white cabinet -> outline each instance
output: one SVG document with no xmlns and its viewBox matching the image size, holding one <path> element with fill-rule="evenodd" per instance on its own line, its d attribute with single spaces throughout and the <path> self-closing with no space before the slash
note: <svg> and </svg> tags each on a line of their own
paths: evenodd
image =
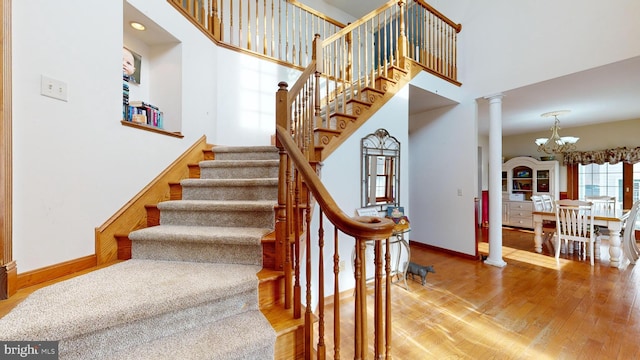
<svg viewBox="0 0 640 360">
<path fill-rule="evenodd" d="M 558 177 L 559 169 L 559 165 L 557 161 L 540 161 L 530 157 L 517 157 L 509 160 L 503 164 L 502 171 L 503 213 L 503 225 L 515 226 L 525 228 L 533 228 L 532 213 L 533 209 L 533 205 L 530 199 L 532 195 L 551 195 L 554 200 L 559 198 L 559 182 Z"/>
</svg>

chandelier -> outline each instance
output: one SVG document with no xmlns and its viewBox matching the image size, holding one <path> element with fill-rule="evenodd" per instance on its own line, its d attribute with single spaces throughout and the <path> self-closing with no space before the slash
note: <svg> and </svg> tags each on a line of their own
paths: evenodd
<svg viewBox="0 0 640 360">
<path fill-rule="evenodd" d="M 539 138 L 534 141 L 538 146 L 538 151 L 548 154 L 557 154 L 575 150 L 576 148 L 575 144 L 579 139 L 578 137 L 566 136 L 560 137 L 558 132 L 560 129 L 558 116 L 571 112 L 568 110 L 560 110 L 541 114 L 542 117 L 554 117 L 555 121 L 553 126 L 550 129 L 552 133 L 550 138 Z"/>
</svg>

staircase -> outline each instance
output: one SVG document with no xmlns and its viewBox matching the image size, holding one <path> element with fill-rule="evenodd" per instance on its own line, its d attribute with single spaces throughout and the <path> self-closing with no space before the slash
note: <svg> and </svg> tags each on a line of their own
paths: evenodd
<svg viewBox="0 0 640 360">
<path fill-rule="evenodd" d="M 202 162 L 188 172 L 199 176 L 170 185 L 170 200 L 146 207 L 146 228 L 127 234 L 133 227 L 107 232 L 100 238 L 108 245 L 117 242 L 117 258 L 128 260 L 36 291 L 0 321 L 0 340 L 59 340 L 60 359 L 297 359 L 317 352 L 318 358 L 325 358 L 326 349 L 323 344 L 323 306 L 319 306 L 318 320 L 307 308 L 301 320 L 300 288 L 291 292 L 291 274 L 282 272 L 282 248 L 290 250 L 291 244 L 284 245 L 282 233 L 274 234 L 275 219 L 274 208 L 301 211 L 301 204 L 288 193 L 286 203 L 278 204 L 278 186 L 285 186 L 284 181 L 278 181 L 278 150 L 272 147 L 254 148 L 214 147 L 215 160 Z M 425 70 L 457 85 L 455 37 L 461 28 L 421 1 L 392 1 L 356 22 L 314 40 L 313 52 L 297 58 L 312 59 L 297 82 L 288 97 L 285 82 L 276 95 L 276 131 L 287 157 L 294 162 L 296 174 L 319 202 L 323 213 L 333 222 L 334 227 L 358 240 L 388 238 L 392 230 L 391 222 L 348 219 L 334 202 L 309 165 L 323 161 L 417 74 Z M 382 327 L 367 328 L 366 285 L 356 278 L 354 315 L 346 321 L 355 321 L 355 354 L 371 353 L 366 334 L 373 329 L 378 359 L 392 346 L 382 340 Z M 169 1 L 217 41 L 224 41 L 222 28 L 216 1 L 208 8 L 174 0 Z M 391 315 L 376 307 L 373 317 L 390 332 Z M 100 245 L 99 264 L 113 260 L 115 246 Z M 409 13 L 414 18 L 429 19 L 429 27 L 405 26 L 404 19 Z M 278 217 L 278 226 L 286 225 L 297 216 Z M 382 286 L 375 286 L 376 303 L 383 301 Z M 391 52 L 376 47 L 375 43 L 394 44 Z M 293 265 L 299 277 L 299 258 L 293 257 Z M 285 298 L 293 303 L 294 309 L 284 309 Z M 318 347 L 313 345 L 317 319 Z M 390 301 L 390 286 L 386 286 L 386 300 Z M 296 132 L 312 128 L 313 134 Z M 144 216 L 125 216 L 136 221 Z M 317 296 L 324 299 L 322 285 Z M 314 271 L 307 265 L 307 276 Z M 131 226 L 145 226 L 139 221 Z"/>
<path fill-rule="evenodd" d="M 372 116 L 404 86 L 423 69 L 417 64 L 408 64 L 406 69 L 390 65 L 387 69 L 386 76 L 381 74 L 376 77 L 371 87 L 365 85 L 360 92 L 346 91 L 338 94 L 334 99 L 324 99 L 320 102 L 325 105 L 321 114 L 323 120 L 320 126 L 314 127 L 315 158 L 319 161 L 324 160 Z"/>
<path fill-rule="evenodd" d="M 277 358 L 295 358 L 295 345 L 287 346 L 300 327 L 291 323 L 274 328 L 263 314 L 278 317 L 282 310 L 279 306 L 281 272 L 262 268 L 263 259 L 262 242 L 274 229 L 274 209 L 277 197 L 278 153 L 276 147 L 214 147 L 215 159 L 202 161 L 199 165 L 200 178 L 181 180 L 182 199 L 158 203 L 160 224 L 129 233 L 132 259 L 36 291 L 0 321 L 0 340 L 59 340 L 60 359 L 197 359 L 204 358 L 227 359 L 273 359 L 275 352 L 276 336 L 285 347 Z"/>
</svg>

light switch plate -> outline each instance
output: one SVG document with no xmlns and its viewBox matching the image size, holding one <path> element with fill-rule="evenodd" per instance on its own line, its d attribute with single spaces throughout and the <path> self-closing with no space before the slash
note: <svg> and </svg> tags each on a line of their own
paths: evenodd
<svg viewBox="0 0 640 360">
<path fill-rule="evenodd" d="M 41 95 L 46 96 L 60 100 L 67 101 L 67 83 L 47 77 L 43 75 L 41 78 Z"/>
</svg>

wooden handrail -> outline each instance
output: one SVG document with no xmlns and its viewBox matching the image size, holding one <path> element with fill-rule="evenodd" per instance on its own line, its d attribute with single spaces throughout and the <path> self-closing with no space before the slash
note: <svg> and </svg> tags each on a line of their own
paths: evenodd
<svg viewBox="0 0 640 360">
<path fill-rule="evenodd" d="M 288 99 L 288 103 L 292 102 L 294 97 L 297 96 L 304 86 L 309 77 L 310 77 L 315 73 L 316 65 L 316 61 L 313 59 L 309 66 L 307 66 L 301 75 L 291 88 L 289 92 Z"/>
<path fill-rule="evenodd" d="M 276 132 L 279 140 L 289 156 L 304 179 L 305 183 L 322 209 L 326 217 L 341 231 L 348 235 L 366 240 L 380 240 L 385 239 L 391 236 L 393 232 L 394 221 L 387 219 L 378 217 L 364 216 L 351 217 L 345 214 L 340 208 L 322 183 L 317 175 L 295 143 L 286 129 L 281 126 L 276 126 Z"/>
<path fill-rule="evenodd" d="M 355 324 L 353 337 L 355 358 L 359 359 L 369 352 L 367 303 L 365 242 L 373 241 L 375 254 L 374 269 L 376 280 L 374 286 L 374 352 L 377 359 L 385 353 L 389 358 L 391 349 L 391 310 L 389 306 L 382 308 L 382 301 L 391 302 L 391 278 L 389 248 L 389 241 L 386 241 L 385 259 L 386 281 L 383 287 L 383 272 L 382 243 L 392 235 L 395 223 L 391 220 L 378 217 L 350 217 L 341 210 L 321 181 L 310 163 L 313 158 L 311 151 L 314 147 L 313 127 L 320 115 L 320 73 L 323 62 L 323 54 L 320 50 L 320 39 L 316 34 L 313 44 L 313 59 L 291 90 L 287 90 L 285 81 L 278 84 L 279 88 L 276 94 L 276 145 L 280 150 L 280 162 L 276 233 L 277 239 L 284 244 L 283 249 L 285 280 L 285 308 L 293 307 L 294 318 L 302 317 L 300 309 L 302 301 L 300 282 L 301 255 L 300 236 L 304 235 L 306 286 L 306 306 L 304 316 L 304 337 L 303 342 L 305 359 L 311 359 L 314 351 L 314 317 L 311 311 L 312 284 L 317 284 L 318 312 L 317 359 L 326 358 L 324 302 L 325 292 L 324 228 L 323 221 L 325 217 L 334 225 L 336 245 L 339 231 L 354 238 L 354 257 L 353 261 L 355 284 L 354 292 L 355 302 L 354 316 Z M 313 241 L 311 225 L 312 202 L 317 203 L 319 210 L 317 242 Z M 339 269 L 334 265 L 334 308 L 339 307 Z M 339 358 L 340 338 L 334 338 L 333 350 L 335 358 Z M 312 246 L 317 246 L 317 265 L 313 264 Z M 334 263 L 339 262 L 338 245 L 334 249 Z M 340 325 L 340 319 L 336 318 L 333 324 L 335 334 Z M 312 280 L 312 273 L 320 277 L 317 283 Z M 295 272 L 295 286 L 290 279 Z"/>
<path fill-rule="evenodd" d="M 396 0 L 392 0 L 367 14 L 355 21 L 351 23 L 338 32 L 327 38 L 323 41 L 323 45 L 334 42 L 338 38 L 345 36 L 363 24 L 379 15 L 388 9 L 396 5 L 399 2 Z"/>
<path fill-rule="evenodd" d="M 454 22 L 427 3 L 423 0 L 414 0 L 415 2 L 419 4 L 430 12 L 432 13 L 456 30 L 456 34 L 460 32 L 462 28 L 462 25 Z"/>
</svg>

